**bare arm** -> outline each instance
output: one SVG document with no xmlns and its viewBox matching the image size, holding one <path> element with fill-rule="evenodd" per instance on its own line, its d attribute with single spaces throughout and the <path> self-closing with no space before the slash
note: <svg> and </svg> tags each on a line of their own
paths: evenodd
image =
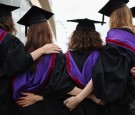
<svg viewBox="0 0 135 115">
<path fill-rule="evenodd" d="M 80 102 L 84 99 L 90 95 L 88 94 L 91 94 L 93 90 L 93 84 L 92 79 L 91 79 L 84 89 L 80 92 L 82 93 L 80 93 L 75 97 L 77 98 L 81 101 Z"/>
<path fill-rule="evenodd" d="M 31 53 L 31 55 L 34 61 L 44 54 L 56 53 L 60 53 L 61 49 L 61 47 L 60 49 L 57 45 L 50 43 L 52 44 L 47 44 L 40 48 L 39 48 Z"/>
<path fill-rule="evenodd" d="M 70 95 L 75 96 L 79 94 L 79 93 L 83 90 L 77 87 L 76 87 L 71 91 L 67 93 Z"/>
<path fill-rule="evenodd" d="M 96 103 L 100 105 L 104 105 L 104 102 L 102 100 L 97 98 L 93 92 L 91 95 L 90 93 L 87 97 L 87 98 L 92 100 Z M 77 87 L 76 86 L 73 90 L 68 93 L 69 95 L 74 96 L 78 95 L 78 94 L 83 90 Z"/>
<path fill-rule="evenodd" d="M 21 106 L 24 107 L 29 106 L 39 101 L 42 101 L 43 100 L 43 96 L 37 95 L 33 93 L 22 93 L 23 96 L 19 98 L 17 102 L 16 103 Z M 75 96 L 79 94 L 79 93 L 83 90 L 77 87 L 76 86 L 73 90 L 68 93 L 68 94 L 73 96 L 74 95 Z"/>
<path fill-rule="evenodd" d="M 100 105 L 105 105 L 105 102 L 100 99 L 96 97 L 94 93 L 90 94 L 87 98 L 88 98 L 92 100 L 96 103 Z"/>
<path fill-rule="evenodd" d="M 74 109 L 82 100 L 89 96 L 89 94 L 91 94 L 93 90 L 93 85 L 92 78 L 87 85 L 78 95 L 74 96 L 71 97 L 65 100 L 64 103 L 70 110 Z"/>
<path fill-rule="evenodd" d="M 29 106 L 39 101 L 42 101 L 43 100 L 43 96 L 41 96 L 31 93 L 21 93 L 25 96 L 18 98 L 20 99 L 16 102 L 17 104 L 23 106 L 21 107 Z M 83 95 L 83 99 L 81 99 L 82 101 L 85 97 L 86 98 L 85 96 L 87 96 L 88 97 L 87 98 L 91 99 L 98 104 L 104 105 L 102 104 L 104 104 L 102 100 L 95 98 L 97 97 L 93 94 L 89 94 L 91 95 L 87 94 L 92 91 L 87 91 L 90 86 L 91 88 L 91 82 L 87 83 L 90 85 L 87 86 L 88 88 L 85 89 L 88 89 L 84 91 L 88 93 L 85 93 L 85 95 L 84 97 Z M 71 96 L 73 97 L 66 99 L 69 100 L 69 102 L 65 104 L 71 103 L 70 102 L 70 100 L 74 99 L 72 100 L 75 101 L 76 104 L 76 98 L 74 97 L 73 96 L 76 96 L 81 94 L 83 90 L 77 87 L 76 86 L 73 90 L 68 93 L 69 95 L 73 95 Z M 81 102 L 78 98 L 77 100 L 78 104 Z M 65 103 L 66 100 L 63 102 Z"/>
</svg>

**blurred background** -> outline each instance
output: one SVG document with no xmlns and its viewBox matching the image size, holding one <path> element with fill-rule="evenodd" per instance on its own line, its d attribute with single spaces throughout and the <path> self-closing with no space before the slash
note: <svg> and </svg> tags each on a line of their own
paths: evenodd
<svg viewBox="0 0 135 115">
<path fill-rule="evenodd" d="M 61 47 L 64 53 L 67 49 L 67 42 L 69 37 L 75 28 L 77 24 L 77 23 L 68 22 L 66 21 L 70 19 L 87 18 L 100 21 L 102 20 L 102 15 L 97 12 L 109 1 L 107 0 L 0 0 L 0 3 L 4 3 L 9 5 L 20 6 L 20 9 L 17 10 L 13 12 L 13 17 L 15 21 L 16 22 L 27 12 L 32 5 L 35 5 L 49 11 L 51 11 L 55 14 L 49 21 L 53 31 L 55 42 Z M 96 28 L 99 33 L 100 31 L 101 38 L 102 36 L 103 41 L 105 41 L 106 33 L 108 31 L 109 27 L 108 23 L 109 19 L 108 17 L 105 17 L 105 22 L 107 23 L 102 26 L 100 24 L 96 24 Z M 26 39 L 24 35 L 25 35 L 24 33 L 25 29 L 24 26 L 19 25 L 16 23 L 16 27 L 18 31 L 17 37 L 25 44 Z M 126 5 L 128 5 L 130 9 L 131 7 L 135 6 L 135 0 L 130 0 L 130 2 Z M 133 20 L 135 21 L 135 19 Z M 135 24 L 135 22 L 133 23 Z"/>
</svg>

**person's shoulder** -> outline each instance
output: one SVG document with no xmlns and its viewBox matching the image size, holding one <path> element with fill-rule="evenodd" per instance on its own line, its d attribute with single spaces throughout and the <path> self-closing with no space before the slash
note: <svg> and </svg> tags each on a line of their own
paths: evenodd
<svg viewBox="0 0 135 115">
<path fill-rule="evenodd" d="M 6 31 L 6 35 L 4 37 L 2 44 L 7 45 L 5 44 L 10 44 L 14 42 L 16 39 L 18 42 L 18 38 L 16 38 L 16 37 L 12 35 L 7 32 Z"/>
<path fill-rule="evenodd" d="M 7 32 L 6 37 L 10 38 L 10 39 L 14 38 L 18 38 L 13 35 Z"/>
<path fill-rule="evenodd" d="M 16 42 L 20 42 L 20 40 L 15 36 L 9 33 L 7 33 L 6 36 L 5 36 L 7 41 L 14 42 L 15 41 Z"/>
<path fill-rule="evenodd" d="M 24 44 L 15 36 L 11 34 L 7 33 L 5 37 L 6 37 L 3 42 L 4 42 L 4 44 L 9 46 L 14 47 L 14 48 L 19 46 L 24 47 Z"/>
<path fill-rule="evenodd" d="M 105 44 L 100 50 L 100 52 L 104 52 L 109 51 L 109 52 L 113 50 L 116 46 L 111 44 Z"/>
<path fill-rule="evenodd" d="M 134 30 L 132 28 L 128 27 L 121 27 L 123 28 L 118 28 L 118 29 L 131 33 L 131 34 L 135 34 Z"/>
</svg>

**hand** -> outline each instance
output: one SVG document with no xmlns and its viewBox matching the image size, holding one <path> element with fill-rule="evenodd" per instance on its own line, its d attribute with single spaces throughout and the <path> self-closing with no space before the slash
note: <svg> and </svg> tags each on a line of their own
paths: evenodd
<svg viewBox="0 0 135 115">
<path fill-rule="evenodd" d="M 132 67 L 130 70 L 132 76 L 135 77 L 135 67 Z"/>
<path fill-rule="evenodd" d="M 105 105 L 105 102 L 100 99 L 99 99 L 94 95 L 96 94 L 91 94 L 87 97 L 92 100 L 96 103 L 100 105 Z"/>
<path fill-rule="evenodd" d="M 61 53 L 59 52 L 62 51 L 60 47 L 59 48 L 56 44 L 50 43 L 52 44 L 47 44 L 42 47 L 42 50 L 43 54 L 57 53 Z"/>
<path fill-rule="evenodd" d="M 43 97 L 38 95 L 36 95 L 32 93 L 23 93 L 21 94 L 25 96 L 21 97 L 20 97 L 16 103 L 21 106 L 24 107 L 29 106 L 37 102 L 38 101 L 44 100 L 43 99 Z"/>
<path fill-rule="evenodd" d="M 73 96 L 69 98 L 68 98 L 64 101 L 64 105 L 69 108 L 70 112 L 71 111 L 82 101 L 80 100 L 79 99 L 77 96 Z"/>
</svg>

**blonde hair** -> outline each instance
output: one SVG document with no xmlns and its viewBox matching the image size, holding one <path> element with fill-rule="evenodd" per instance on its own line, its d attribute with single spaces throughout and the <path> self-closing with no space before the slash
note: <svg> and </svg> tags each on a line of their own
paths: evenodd
<svg viewBox="0 0 135 115">
<path fill-rule="evenodd" d="M 125 6 L 123 7 L 118 9 L 113 12 L 110 17 L 110 29 L 115 28 L 128 28 L 135 33 L 135 30 L 132 22 L 132 18 L 133 18 L 132 14 L 130 10 L 127 6 Z"/>
</svg>

